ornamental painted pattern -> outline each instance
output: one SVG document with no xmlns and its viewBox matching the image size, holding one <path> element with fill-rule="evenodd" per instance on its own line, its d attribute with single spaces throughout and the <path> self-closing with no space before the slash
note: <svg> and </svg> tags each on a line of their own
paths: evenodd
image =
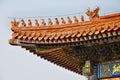
<svg viewBox="0 0 120 80">
<path fill-rule="evenodd" d="M 112 74 L 115 75 L 120 75 L 120 63 L 117 63 L 111 66 L 113 67 Z"/>
<path fill-rule="evenodd" d="M 100 64 L 98 67 L 98 72 L 99 70 L 98 74 L 99 79 L 100 78 L 111 77 L 115 77 L 120 76 L 120 62 L 108 62 L 110 63 Z"/>
</svg>

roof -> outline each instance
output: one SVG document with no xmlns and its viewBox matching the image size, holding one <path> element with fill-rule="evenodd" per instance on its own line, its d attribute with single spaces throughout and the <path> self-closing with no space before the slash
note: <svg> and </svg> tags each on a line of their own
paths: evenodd
<svg viewBox="0 0 120 80">
<path fill-rule="evenodd" d="M 108 42 L 120 41 L 119 38 L 113 40 L 115 37 L 120 36 L 120 13 L 111 14 L 102 16 L 99 16 L 98 12 L 99 10 L 98 6 L 97 8 L 92 11 L 88 10 L 87 10 L 86 14 L 88 15 L 89 19 L 89 21 L 85 21 L 83 16 L 81 16 L 81 21 L 79 21 L 74 15 L 74 21 L 71 20 L 70 17 L 67 17 L 68 21 L 65 21 L 64 18 L 61 18 L 62 22 L 60 25 L 60 21 L 56 18 L 55 19 L 55 23 L 53 23 L 49 17 L 47 25 L 43 18 L 41 21 L 41 26 L 38 21 L 39 20 L 35 20 L 35 25 L 32 25 L 32 23 L 30 19 L 28 20 L 28 24 L 27 26 L 24 20 L 22 20 L 19 22 L 15 20 L 11 22 L 12 24 L 11 30 L 13 31 L 12 35 L 12 39 L 9 40 L 9 43 L 13 45 L 17 45 L 27 49 L 28 50 L 29 50 L 35 54 L 42 57 L 43 58 L 56 64 L 66 68 L 70 70 L 80 74 L 82 72 L 82 68 L 80 66 L 80 70 L 78 69 L 79 65 L 83 65 L 85 63 L 81 61 L 78 57 L 72 56 L 69 54 L 66 53 L 72 51 L 71 45 L 72 46 L 76 46 L 85 45 L 85 44 L 89 45 L 100 42 L 102 40 L 104 43 L 104 39 L 112 38 L 112 41 L 110 41 Z M 20 22 L 22 25 L 23 26 L 19 26 Z M 92 14 L 89 14 L 90 13 Z"/>
<path fill-rule="evenodd" d="M 45 44 L 56 44 L 65 43 L 78 42 L 90 40 L 93 38 L 90 38 L 97 35 L 101 35 L 107 32 L 108 33 L 110 33 L 112 30 L 112 33 L 118 30 L 119 30 L 120 26 L 120 13 L 116 13 L 118 14 L 113 14 L 105 16 L 100 17 L 100 20 L 94 21 L 87 21 L 83 22 L 75 23 L 60 25 L 43 26 L 35 27 L 36 26 L 17 27 L 19 26 L 12 28 L 13 32 L 12 37 L 14 38 L 12 39 L 16 39 L 20 40 L 20 42 L 34 43 Z M 86 37 L 87 37 L 89 38 L 85 40 Z M 109 37 L 108 35 L 105 37 Z"/>
</svg>

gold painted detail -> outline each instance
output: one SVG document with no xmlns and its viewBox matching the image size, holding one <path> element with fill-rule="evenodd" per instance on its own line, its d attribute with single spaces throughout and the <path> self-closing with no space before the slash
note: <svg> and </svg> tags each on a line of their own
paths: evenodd
<svg viewBox="0 0 120 80">
<path fill-rule="evenodd" d="M 84 76 L 88 76 L 92 75 L 92 66 L 89 60 L 85 62 L 85 66 L 83 68 L 83 72 Z"/>
<path fill-rule="evenodd" d="M 119 73 L 120 75 L 120 63 L 117 63 L 119 64 L 115 64 L 113 67 L 113 70 L 112 74 L 118 74 Z"/>
</svg>

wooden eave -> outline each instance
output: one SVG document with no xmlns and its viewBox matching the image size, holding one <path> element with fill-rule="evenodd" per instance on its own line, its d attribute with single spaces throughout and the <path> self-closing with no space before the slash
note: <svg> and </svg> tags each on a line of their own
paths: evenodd
<svg viewBox="0 0 120 80">
<path fill-rule="evenodd" d="M 26 49 L 27 50 L 28 50 L 38 56 L 46 60 L 51 62 L 64 68 L 79 74 L 82 74 L 82 67 L 78 65 L 80 65 L 80 64 L 83 65 L 83 63 L 81 64 L 80 60 L 76 57 L 76 58 L 68 54 L 66 54 L 66 51 L 62 48 L 58 47 L 60 48 L 45 49 L 47 50 L 37 51 L 36 49 L 36 45 L 32 44 L 21 44 L 21 47 Z"/>
</svg>

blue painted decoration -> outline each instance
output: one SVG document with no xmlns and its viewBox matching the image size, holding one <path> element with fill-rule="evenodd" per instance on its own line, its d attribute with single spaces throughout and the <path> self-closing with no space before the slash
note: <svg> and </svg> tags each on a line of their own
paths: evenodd
<svg viewBox="0 0 120 80">
<path fill-rule="evenodd" d="M 98 78 L 102 78 L 111 77 L 115 77 L 120 76 L 120 62 L 108 62 L 110 63 L 99 64 L 98 67 Z"/>
</svg>

